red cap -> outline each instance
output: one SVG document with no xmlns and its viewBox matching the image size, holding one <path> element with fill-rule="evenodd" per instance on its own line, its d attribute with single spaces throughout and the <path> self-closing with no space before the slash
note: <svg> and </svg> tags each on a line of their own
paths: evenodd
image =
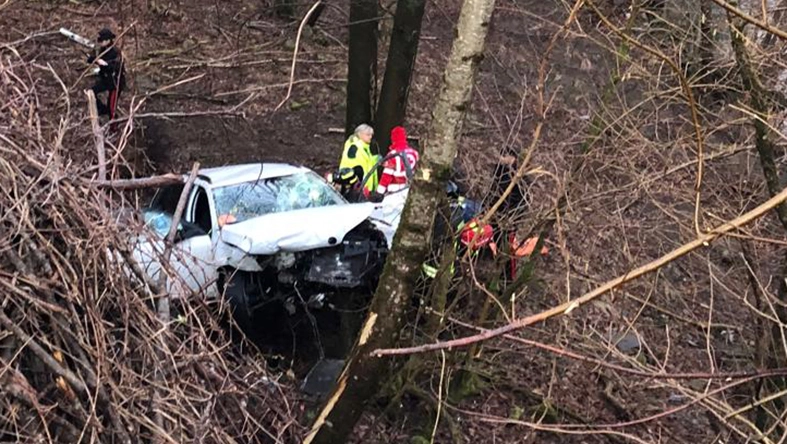
<svg viewBox="0 0 787 444">
<path fill-rule="evenodd" d="M 401 126 L 396 126 L 391 131 L 391 149 L 399 149 L 407 147 L 407 137 L 405 128 Z"/>
</svg>

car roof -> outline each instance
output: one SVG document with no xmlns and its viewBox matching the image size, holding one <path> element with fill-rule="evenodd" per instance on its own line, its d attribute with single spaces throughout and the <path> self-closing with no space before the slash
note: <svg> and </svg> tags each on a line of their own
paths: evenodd
<svg viewBox="0 0 787 444">
<path fill-rule="evenodd" d="M 311 171 L 307 168 L 283 163 L 251 163 L 244 164 L 200 169 L 198 176 L 201 180 L 210 183 L 211 187 L 220 187 L 258 180 L 286 176 L 297 173 Z"/>
</svg>

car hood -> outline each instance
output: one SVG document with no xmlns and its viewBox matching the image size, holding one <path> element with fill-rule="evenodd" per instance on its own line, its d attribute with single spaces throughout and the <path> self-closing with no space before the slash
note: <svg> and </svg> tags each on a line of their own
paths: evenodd
<svg viewBox="0 0 787 444">
<path fill-rule="evenodd" d="M 360 203 L 356 204 L 336 205 L 269 214 L 222 227 L 219 239 L 252 255 L 271 255 L 281 251 L 296 252 L 332 246 L 342 242 L 346 234 L 369 217 L 374 210 L 374 205 L 370 203 Z"/>
</svg>

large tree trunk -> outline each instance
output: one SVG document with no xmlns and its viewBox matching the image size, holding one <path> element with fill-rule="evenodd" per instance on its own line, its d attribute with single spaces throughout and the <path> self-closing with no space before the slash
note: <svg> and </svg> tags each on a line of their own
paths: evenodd
<svg viewBox="0 0 787 444">
<path fill-rule="evenodd" d="M 390 132 L 393 127 L 402 124 L 404 120 L 410 84 L 418 49 L 421 25 L 425 7 L 425 0 L 398 0 L 395 15 L 392 33 L 380 98 L 376 114 L 376 138 L 380 149 L 384 151 L 390 144 Z"/>
<path fill-rule="evenodd" d="M 377 49 L 377 29 L 378 5 L 377 0 L 352 0 L 350 4 L 350 18 L 349 35 L 346 125 L 346 135 L 349 136 L 357 125 L 364 123 L 371 124 L 373 120 L 372 109 L 372 94 L 376 89 L 375 83 L 376 75 Z"/>
<path fill-rule="evenodd" d="M 438 200 L 450 173 L 465 113 L 470 106 L 473 83 L 477 67 L 483 55 L 483 48 L 495 0 L 465 0 L 459 18 L 457 33 L 447 67 L 443 76 L 444 81 L 434 109 L 421 164 L 417 170 L 388 261 L 385 266 L 368 315 L 355 346 L 333 392 L 320 412 L 304 443 L 344 443 L 363 412 L 366 402 L 376 395 L 383 377 L 389 369 L 389 360 L 371 356 L 371 351 L 395 345 L 405 321 L 405 312 L 410 303 L 430 241 Z"/>
</svg>

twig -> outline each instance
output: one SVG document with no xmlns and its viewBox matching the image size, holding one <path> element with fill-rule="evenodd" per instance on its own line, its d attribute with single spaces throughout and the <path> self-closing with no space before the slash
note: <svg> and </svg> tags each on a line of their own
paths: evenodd
<svg viewBox="0 0 787 444">
<path fill-rule="evenodd" d="M 288 89 L 285 98 L 275 107 L 274 111 L 278 110 L 290 98 L 294 81 L 295 71 L 300 40 L 303 28 L 311 15 L 319 6 L 322 2 L 322 0 L 317 0 L 305 15 L 301 22 L 297 33 L 295 45 L 293 53 L 292 63 Z"/>
<path fill-rule="evenodd" d="M 28 35 L 24 38 L 16 41 L 0 43 L 0 47 L 5 47 L 10 48 L 16 46 L 20 44 L 36 38 L 49 36 L 59 34 L 59 31 L 47 31 L 45 32 L 37 33 Z M 0 9 L 1 11 L 5 5 L 6 7 L 7 1 L 6 4 L 0 5 Z"/>
<path fill-rule="evenodd" d="M 766 377 L 787 375 L 787 367 L 752 371 L 726 372 L 691 372 L 657 373 L 633 369 L 608 362 L 604 360 L 582 355 L 569 350 L 532 340 L 508 334 L 504 334 L 504 338 L 528 347 L 534 347 L 567 358 L 595 365 L 639 377 L 654 379 L 711 379 L 718 380 L 737 379 L 755 377 Z M 467 323 L 451 317 L 446 317 L 450 322 L 460 326 L 478 331 L 487 331 L 486 329 Z M 431 312 L 435 317 L 440 315 L 435 312 Z"/>
<path fill-rule="evenodd" d="M 758 27 L 784 40 L 787 40 L 787 32 L 781 30 L 770 25 L 747 14 L 741 10 L 723 0 L 711 0 L 729 12 L 739 17 L 745 21 Z"/>
<path fill-rule="evenodd" d="M 682 70 L 674 60 L 656 48 L 644 44 L 622 31 L 609 21 L 609 19 L 598 9 L 594 3 L 588 0 L 587 3 L 605 25 L 619 36 L 633 45 L 651 55 L 656 57 L 668 65 L 678 79 L 687 100 L 691 119 L 695 134 L 697 154 L 697 177 L 695 185 L 695 200 L 693 221 L 696 234 L 699 236 L 701 232 L 699 224 L 701 196 L 701 189 L 703 177 L 704 163 L 703 159 L 704 145 L 703 136 L 695 99 L 691 88 Z"/>
<path fill-rule="evenodd" d="M 458 347 L 462 347 L 503 335 L 546 320 L 557 315 L 566 314 L 620 286 L 639 277 L 657 270 L 663 266 L 703 246 L 709 246 L 710 242 L 735 229 L 757 219 L 787 199 L 787 187 L 781 192 L 751 211 L 713 230 L 649 263 L 628 272 L 608 282 L 575 300 L 564 303 L 540 313 L 519 319 L 504 326 L 480 334 L 448 341 L 397 349 L 381 349 L 373 351 L 371 355 L 377 356 L 404 355 Z"/>
<path fill-rule="evenodd" d="M 85 394 L 89 392 L 87 385 L 74 373 L 57 362 L 34 338 L 27 334 L 15 323 L 2 312 L 0 312 L 0 323 L 17 337 L 20 342 L 26 343 L 36 356 L 55 373 L 63 378 L 80 393 Z"/>
<path fill-rule="evenodd" d="M 442 396 L 444 382 L 443 381 L 445 375 L 446 365 L 446 358 L 445 351 L 441 349 L 441 368 L 438 391 L 438 396 L 436 401 L 437 405 L 437 410 L 435 418 L 435 422 L 432 433 L 430 443 L 433 444 L 434 443 L 436 434 L 438 429 L 439 421 L 441 416 L 442 406 L 443 401 Z"/>
<path fill-rule="evenodd" d="M 166 285 L 167 275 L 164 269 L 164 264 L 168 263 L 175 237 L 178 230 L 178 225 L 186 205 L 190 191 L 199 170 L 199 162 L 195 162 L 188 178 L 181 193 L 166 237 L 165 248 L 161 258 L 161 264 L 157 286 L 161 289 L 166 290 Z M 165 291 L 158 300 L 157 311 L 157 315 L 159 320 L 166 330 L 171 318 L 170 305 L 170 295 Z M 161 411 L 158 407 L 162 397 L 157 389 L 154 393 L 154 421 L 160 433 L 165 430 L 164 425 L 164 417 Z M 161 386 L 165 378 L 163 369 L 159 366 L 156 373 L 156 378 L 158 382 L 157 386 Z M 164 336 L 160 335 L 162 350 L 166 350 L 167 344 Z M 163 440 L 165 436 L 158 436 L 156 441 Z M 161 362 L 165 361 L 163 355 Z"/>
<path fill-rule="evenodd" d="M 88 110 L 95 141 L 95 145 L 97 153 L 98 167 L 98 181 L 107 181 L 106 164 L 106 158 L 104 138 L 103 133 L 100 127 L 95 94 L 92 90 L 88 89 L 84 91 L 88 99 Z"/>
</svg>

